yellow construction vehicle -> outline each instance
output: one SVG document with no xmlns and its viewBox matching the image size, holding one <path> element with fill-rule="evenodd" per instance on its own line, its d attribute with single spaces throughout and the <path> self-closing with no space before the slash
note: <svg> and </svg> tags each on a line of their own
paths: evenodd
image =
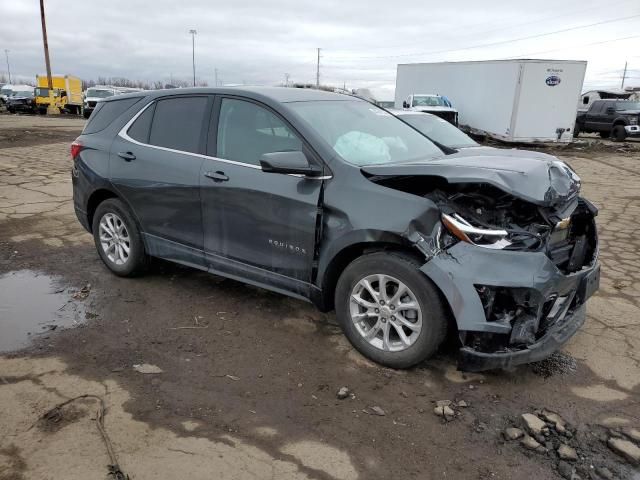
<svg viewBox="0 0 640 480">
<path fill-rule="evenodd" d="M 36 75 L 36 87 L 35 94 L 37 110 L 43 114 L 47 112 L 48 107 L 52 106 L 62 111 L 78 115 L 82 113 L 82 83 L 79 78 L 68 75 L 52 75 L 52 92 L 49 91 L 47 75 Z"/>
</svg>

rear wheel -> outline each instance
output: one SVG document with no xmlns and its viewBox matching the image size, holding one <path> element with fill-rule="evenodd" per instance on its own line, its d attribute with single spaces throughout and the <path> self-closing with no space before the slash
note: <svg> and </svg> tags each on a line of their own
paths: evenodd
<svg viewBox="0 0 640 480">
<path fill-rule="evenodd" d="M 117 275 L 127 277 L 138 275 L 144 271 L 148 264 L 148 258 L 145 252 L 139 229 L 124 203 L 117 199 L 112 198 L 106 200 L 99 205 L 94 215 L 92 229 L 96 248 L 102 260 L 109 269 Z"/>
<path fill-rule="evenodd" d="M 432 283 L 419 269 L 420 263 L 409 256 L 398 253 L 383 252 L 366 255 L 355 260 L 343 272 L 337 284 L 335 296 L 336 315 L 345 334 L 355 348 L 366 357 L 382 365 L 393 368 L 408 368 L 432 356 L 445 338 L 447 322 L 446 312 L 438 291 Z"/>
<path fill-rule="evenodd" d="M 574 127 L 573 134 L 573 138 L 577 138 L 581 132 L 580 127 L 580 126 L 577 122 Z"/>
<path fill-rule="evenodd" d="M 620 142 L 625 140 L 627 135 L 626 136 L 626 131 L 623 125 L 616 125 L 613 130 L 612 132 L 612 136 L 614 140 Z"/>
</svg>

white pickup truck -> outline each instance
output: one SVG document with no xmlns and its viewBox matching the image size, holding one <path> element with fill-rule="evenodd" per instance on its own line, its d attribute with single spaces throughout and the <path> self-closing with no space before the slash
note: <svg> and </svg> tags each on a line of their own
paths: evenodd
<svg viewBox="0 0 640 480">
<path fill-rule="evenodd" d="M 449 100 L 444 96 L 432 94 L 411 94 L 403 101 L 403 107 L 405 110 L 430 113 L 446 120 L 456 126 L 458 126 L 458 111 L 454 108 Z"/>
<path fill-rule="evenodd" d="M 103 99 L 112 96 L 117 95 L 120 93 L 117 88 L 109 86 L 100 86 L 89 87 L 84 94 L 83 113 L 84 118 L 89 118 L 97 103 Z"/>
</svg>

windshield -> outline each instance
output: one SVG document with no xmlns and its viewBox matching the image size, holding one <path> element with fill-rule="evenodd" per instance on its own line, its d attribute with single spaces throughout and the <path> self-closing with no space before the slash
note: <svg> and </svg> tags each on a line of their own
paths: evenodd
<svg viewBox="0 0 640 480">
<path fill-rule="evenodd" d="M 1 90 L 0 88 L 0 93 L 1 95 L 5 95 L 7 96 L 11 95 L 12 91 L 12 89 L 10 88 L 2 88 Z"/>
<path fill-rule="evenodd" d="M 442 156 L 443 152 L 425 137 L 386 111 L 366 102 L 354 100 L 355 101 L 330 101 L 292 102 L 287 105 L 298 114 L 347 162 L 360 166 L 364 165 L 396 163 Z"/>
<path fill-rule="evenodd" d="M 443 97 L 431 96 L 414 96 L 412 106 L 447 106 L 442 98 Z"/>
<path fill-rule="evenodd" d="M 640 110 L 640 102 L 624 101 L 622 102 L 617 102 L 616 110 Z"/>
<path fill-rule="evenodd" d="M 40 88 L 36 88 L 35 93 L 36 91 L 36 96 L 41 97 L 48 97 L 49 95 L 49 89 L 47 88 L 42 88 L 38 87 Z"/>
<path fill-rule="evenodd" d="M 478 145 L 474 140 L 447 121 L 436 116 L 428 114 L 406 114 L 397 116 L 434 141 L 446 146 L 453 148 L 459 148 L 476 146 Z"/>
<path fill-rule="evenodd" d="M 16 97 L 33 97 L 34 95 L 34 91 L 32 90 L 25 90 L 21 91 L 15 91 L 9 96 Z"/>
<path fill-rule="evenodd" d="M 89 88 L 86 92 L 86 97 L 89 98 L 89 97 L 96 98 L 106 98 L 114 95 L 114 92 L 110 90 L 99 89 Z"/>
</svg>

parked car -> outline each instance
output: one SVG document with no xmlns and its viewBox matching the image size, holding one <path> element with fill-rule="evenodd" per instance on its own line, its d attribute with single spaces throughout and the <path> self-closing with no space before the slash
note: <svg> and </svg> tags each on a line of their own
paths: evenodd
<svg viewBox="0 0 640 480">
<path fill-rule="evenodd" d="M 403 102 L 403 108 L 410 111 L 423 112 L 431 113 L 444 119 L 456 126 L 458 125 L 458 112 L 447 98 L 441 95 L 425 94 L 411 94 Z"/>
<path fill-rule="evenodd" d="M 550 161 L 558 161 L 557 157 L 541 152 L 511 148 L 497 148 L 478 144 L 468 135 L 448 122 L 434 115 L 427 113 L 393 109 L 388 111 L 416 129 L 444 150 L 446 154 L 456 153 L 458 157 L 465 156 L 477 156 L 481 155 L 511 157 L 515 159 L 520 158 L 528 159 L 535 158 Z"/>
<path fill-rule="evenodd" d="M 588 111 L 577 115 L 574 131 L 574 137 L 577 137 L 581 132 L 590 133 L 599 133 L 601 137 L 606 138 L 610 137 L 617 141 L 624 141 L 627 136 L 640 136 L 640 130 L 639 122 L 640 116 L 640 102 L 621 100 L 596 100 L 591 105 Z"/>
<path fill-rule="evenodd" d="M 6 104 L 8 97 L 16 93 L 22 93 L 32 91 L 34 87 L 29 85 L 19 85 L 5 84 L 0 90 L 0 103 Z"/>
<path fill-rule="evenodd" d="M 599 269 L 594 205 L 579 195 L 581 181 L 572 169 L 557 159 L 446 155 L 425 136 L 384 110 L 358 98 L 309 89 L 240 87 L 150 91 L 107 98 L 99 103 L 80 136 L 71 146 L 74 207 L 79 221 L 93 236 L 99 257 L 114 274 L 127 277 L 143 273 L 151 257 L 159 257 L 312 302 L 324 312 L 334 309 L 344 333 L 359 352 L 380 364 L 395 368 L 407 368 L 432 356 L 453 326 L 461 342 L 460 369 L 473 370 L 506 367 L 544 358 L 569 339 L 585 321 L 585 303 L 599 286 Z"/>
<path fill-rule="evenodd" d="M 6 106 L 9 113 L 23 112 L 28 113 L 36 113 L 36 104 L 35 100 L 34 87 L 31 87 L 30 91 L 16 92 L 9 96 L 7 100 Z"/>
<path fill-rule="evenodd" d="M 89 118 L 89 117 L 95 108 L 97 103 L 103 99 L 116 95 L 120 93 L 115 87 L 105 86 L 95 86 L 87 89 L 84 95 L 83 108 L 83 114 L 84 118 Z"/>
</svg>

